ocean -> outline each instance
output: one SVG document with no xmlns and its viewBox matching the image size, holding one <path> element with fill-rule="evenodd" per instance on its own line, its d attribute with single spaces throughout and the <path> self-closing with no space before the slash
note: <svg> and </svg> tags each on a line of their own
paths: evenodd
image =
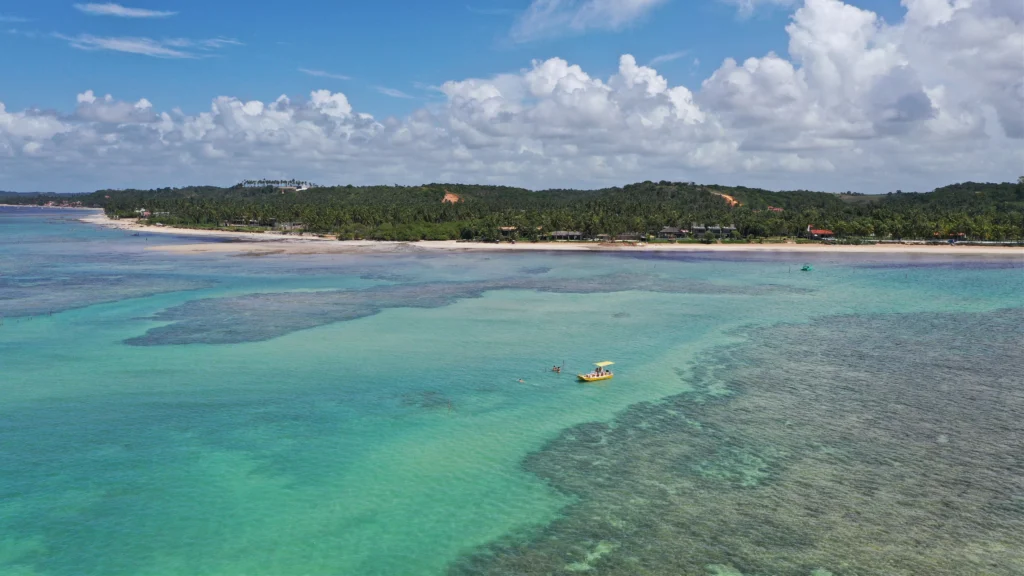
<svg viewBox="0 0 1024 576">
<path fill-rule="evenodd" d="M 747 254 L 447 253 L 410 249 L 392 254 L 286 255 L 168 254 L 147 247 L 203 240 L 111 230 L 80 223 L 76 211 L 0 208 L 0 575 L 238 575 L 647 574 L 719 576 L 1024 575 L 1024 262 L 1020 259 L 948 256 Z M 604 360 L 615 361 L 614 380 L 583 386 L 573 376 Z"/>
</svg>

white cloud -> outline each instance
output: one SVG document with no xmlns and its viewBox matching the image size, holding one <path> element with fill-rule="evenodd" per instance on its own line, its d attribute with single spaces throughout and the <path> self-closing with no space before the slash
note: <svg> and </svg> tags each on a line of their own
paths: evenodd
<svg viewBox="0 0 1024 576">
<path fill-rule="evenodd" d="M 123 52 L 163 58 L 193 58 L 192 54 L 178 49 L 173 41 L 169 43 L 142 37 L 98 37 L 86 34 L 69 37 L 61 35 L 55 35 L 66 41 L 74 48 L 82 50 L 103 50 Z"/>
<path fill-rule="evenodd" d="M 228 38 L 218 37 L 219 38 L 208 39 L 195 41 L 195 45 L 203 49 L 216 49 L 228 46 L 240 46 L 244 44 L 237 40 Z"/>
<path fill-rule="evenodd" d="M 76 118 L 83 120 L 93 122 L 122 125 L 127 124 L 146 124 L 154 121 L 158 117 L 152 110 L 152 105 L 147 99 L 143 98 L 134 103 L 118 101 L 108 94 L 101 99 L 96 97 L 92 90 L 77 95 L 78 106 L 76 110 Z"/>
<path fill-rule="evenodd" d="M 308 69 L 302 68 L 297 69 L 303 73 L 311 76 L 318 77 L 328 78 L 340 80 L 349 80 L 352 79 L 348 76 L 326 72 L 326 71 Z"/>
<path fill-rule="evenodd" d="M 686 50 L 659 55 L 653 58 L 649 61 L 648 66 L 653 66 L 674 61 L 684 57 L 690 52 L 687 50 Z"/>
<path fill-rule="evenodd" d="M 177 12 L 169 11 L 161 11 L 126 7 L 115 3 L 88 3 L 84 4 L 74 4 L 74 7 L 80 11 L 91 15 L 112 16 L 128 18 L 161 18 L 173 16 Z"/>
<path fill-rule="evenodd" d="M 10 15 L 0 14 L 0 23 L 23 23 L 31 21 L 26 18 Z"/>
<path fill-rule="evenodd" d="M 518 42 L 526 42 L 543 38 L 583 32 L 589 29 L 615 30 L 623 28 L 644 16 L 668 0 L 533 0 L 525 12 L 518 17 L 510 33 L 512 40 Z"/>
<path fill-rule="evenodd" d="M 67 41 L 71 47 L 82 50 L 95 51 L 103 50 L 129 53 L 161 58 L 178 59 L 198 58 L 209 55 L 212 50 L 230 45 L 241 45 L 237 40 L 222 38 L 199 40 L 176 38 L 159 40 L 145 37 L 100 37 L 84 34 L 71 37 L 54 33 L 54 37 Z"/>
<path fill-rule="evenodd" d="M 397 89 L 379 86 L 375 88 L 378 92 L 384 95 L 395 98 L 410 99 L 414 97 L 410 95 Z"/>
<path fill-rule="evenodd" d="M 766 6 L 771 7 L 789 7 L 798 4 L 798 0 L 720 0 L 728 4 L 735 5 L 740 15 L 745 18 L 750 16 L 760 7 Z"/>
<path fill-rule="evenodd" d="M 790 58 L 771 53 L 741 62 L 728 59 L 695 90 L 671 84 L 652 67 L 639 65 L 631 55 L 621 56 L 616 73 L 602 79 L 559 57 L 537 62 L 518 72 L 444 82 L 438 89 L 444 100 L 421 107 L 405 118 L 378 119 L 354 107 L 345 94 L 320 89 L 301 102 L 282 97 L 270 102 L 216 97 L 207 112 L 159 111 L 146 99 L 130 103 L 84 91 L 73 114 L 27 110 L 10 113 L 0 104 L 0 170 L 9 187 L 65 189 L 108 186 L 161 186 L 200 182 L 229 183 L 259 173 L 288 174 L 327 183 L 463 181 L 535 186 L 604 186 L 646 179 L 698 180 L 784 188 L 876 191 L 922 189 L 960 180 L 1006 180 L 1018 177 L 1024 164 L 1024 65 L 1018 48 L 1024 41 L 1024 14 L 994 0 L 905 0 L 908 16 L 901 22 L 889 25 L 872 13 L 834 0 L 806 0 L 787 27 Z"/>
</svg>

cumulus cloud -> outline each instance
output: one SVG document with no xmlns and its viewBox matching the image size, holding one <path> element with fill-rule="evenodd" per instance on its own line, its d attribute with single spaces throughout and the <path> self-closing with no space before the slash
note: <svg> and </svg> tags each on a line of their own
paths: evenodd
<svg viewBox="0 0 1024 576">
<path fill-rule="evenodd" d="M 74 4 L 74 7 L 80 11 L 90 15 L 113 16 L 127 18 L 161 18 L 173 16 L 177 12 L 169 11 L 161 11 L 126 7 L 115 3 L 87 3 L 83 4 Z"/>
<path fill-rule="evenodd" d="M 518 17 L 510 33 L 511 38 L 517 42 L 525 42 L 558 35 L 583 32 L 589 29 L 601 29 L 612 30 L 619 29 L 639 19 L 668 0 L 533 0 L 525 12 Z"/>
<path fill-rule="evenodd" d="M 771 53 L 741 62 L 728 59 L 692 92 L 625 54 L 610 77 L 597 77 L 560 57 L 537 61 L 519 72 L 445 82 L 437 88 L 444 101 L 425 105 L 404 118 L 379 119 L 355 108 L 344 93 L 319 90 L 300 100 L 281 97 L 271 102 L 215 97 L 209 110 L 195 114 L 158 110 L 147 100 L 127 102 L 85 91 L 72 114 L 33 110 L 10 112 L 0 104 L 0 171 L 8 185 L 26 188 L 79 189 L 84 186 L 159 186 L 201 182 L 228 183 L 258 174 L 340 183 L 453 181 L 503 183 L 530 186 L 600 186 L 649 179 L 697 180 L 774 187 L 879 192 L 894 189 L 926 189 L 952 181 L 1016 179 L 1024 163 L 1024 65 L 1018 48 L 1024 41 L 1024 13 L 995 0 L 905 0 L 906 18 L 890 25 L 873 13 L 835 0 L 806 0 L 788 24 L 788 56 Z"/>
</svg>

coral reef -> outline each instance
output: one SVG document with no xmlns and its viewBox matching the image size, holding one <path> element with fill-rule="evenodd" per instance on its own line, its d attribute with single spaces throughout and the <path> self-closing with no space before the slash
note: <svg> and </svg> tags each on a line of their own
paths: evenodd
<svg viewBox="0 0 1024 576">
<path fill-rule="evenodd" d="M 785 325 L 753 331 L 744 347 L 717 350 L 692 369 L 678 372 L 691 379 L 697 391 L 629 408 L 611 424 L 591 423 L 574 427 L 525 460 L 524 466 L 557 488 L 580 497 L 555 523 L 530 533 L 513 535 L 468 555 L 451 567 L 451 574 L 572 574 L 581 569 L 600 575 L 749 576 L 1018 576 L 1024 573 L 1024 431 L 1024 309 L 988 313 L 883 315 L 834 317 L 803 325 Z M 730 394 L 709 393 L 725 385 Z M 597 545 L 606 551 L 594 558 Z"/>
</svg>

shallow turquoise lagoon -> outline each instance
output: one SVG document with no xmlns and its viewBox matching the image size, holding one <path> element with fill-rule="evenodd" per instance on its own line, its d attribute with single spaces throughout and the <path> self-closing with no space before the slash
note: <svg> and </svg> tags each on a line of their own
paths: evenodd
<svg viewBox="0 0 1024 576">
<path fill-rule="evenodd" d="M 833 319 L 944 316 L 954 346 L 957 322 L 1023 308 L 1024 276 L 1021 260 L 878 257 L 816 257 L 814 273 L 798 272 L 803 257 L 635 256 L 583 254 L 434 254 L 236 257 L 163 254 L 144 250 L 149 245 L 193 240 L 123 234 L 78 223 L 71 212 L 0 208 L 0 555 L 0 574 L 241 574 L 443 574 L 482 554 L 501 554 L 494 542 L 528 542 L 596 497 L 564 486 L 524 464 L 576 426 L 616 422 L 632 406 L 743 393 L 726 379 L 709 386 L 707 372 L 719 367 L 727 350 L 741 356 L 751 344 L 772 346 L 773 333 L 785 333 L 773 355 L 796 354 L 793 335 L 807 325 L 810 339 Z M 616 361 L 617 377 L 605 385 L 579 386 L 571 375 L 605 359 Z M 921 329 L 910 320 L 885 324 L 886 333 L 859 332 L 845 348 L 900 335 L 891 331 Z M 584 564 L 564 562 L 563 569 L 600 569 L 603 555 L 611 563 L 617 543 Z M 1012 364 L 1020 325 L 1006 333 Z M 710 562 L 693 564 L 694 575 L 719 570 Z M 842 575 L 842 558 L 836 558 L 829 570 Z M 567 367 L 561 376 L 549 371 L 554 364 Z"/>
</svg>

